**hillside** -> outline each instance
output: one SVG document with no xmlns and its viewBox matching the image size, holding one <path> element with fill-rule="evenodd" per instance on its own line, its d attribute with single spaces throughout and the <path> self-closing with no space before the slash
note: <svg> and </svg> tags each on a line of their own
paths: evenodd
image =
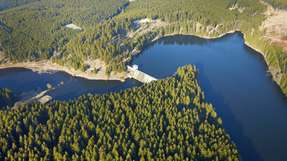
<svg viewBox="0 0 287 161">
<path fill-rule="evenodd" d="M 119 12 L 121 7 L 122 7 L 126 4 L 126 0 L 89 0 L 85 1 L 71 0 L 43 0 L 30 4 L 3 11 L 0 15 L 0 46 L 6 55 L 6 59 L 1 62 L 12 61 L 21 61 L 32 60 L 47 59 L 51 57 L 59 51 L 62 50 L 64 45 L 74 36 L 81 31 L 66 28 L 65 25 L 73 23 L 79 26 L 85 30 L 96 25 L 100 22 Z"/>
<path fill-rule="evenodd" d="M 287 93 L 287 54 L 285 54 L 281 43 L 277 43 L 268 37 L 268 33 L 262 26 L 270 15 L 266 15 L 269 3 L 278 9 L 283 8 L 286 3 L 284 0 L 266 0 L 267 4 L 259 0 L 214 0 L 210 2 L 209 0 L 184 0 L 180 1 L 176 0 L 150 0 L 130 1 L 132 2 L 111 0 L 105 1 L 100 0 L 79 2 L 81 1 L 70 2 L 64 0 L 60 1 L 46 0 L 23 6 L 2 12 L 0 16 L 1 24 L 0 40 L 3 50 L 2 57 L 2 63 L 25 61 L 35 61 L 49 59 L 58 64 L 71 68 L 83 71 L 89 71 L 97 61 L 104 65 L 96 70 L 102 73 L 120 72 L 125 71 L 125 64 L 131 60 L 133 56 L 139 53 L 143 48 L 154 40 L 167 35 L 172 35 L 181 34 L 202 36 L 208 38 L 221 36 L 228 32 L 241 31 L 244 35 L 247 44 L 257 50 L 260 51 L 268 65 L 274 79 L 286 95 Z M 72 23 L 84 29 L 77 31 L 65 28 L 64 25 Z M 37 20 L 32 22 L 32 18 Z M 29 25 L 32 23 L 38 25 Z"/>
<path fill-rule="evenodd" d="M 143 0 L 131 2 L 125 11 L 109 21 L 107 21 L 92 29 L 79 34 L 67 44 L 66 48 L 63 52 L 62 60 L 64 65 L 70 65 L 73 67 L 83 69 L 85 65 L 85 60 L 90 58 L 95 59 L 99 58 L 105 61 L 110 67 L 112 71 L 123 70 L 124 66 L 123 62 L 129 59 L 135 54 L 133 51 L 140 51 L 146 45 L 156 38 L 171 34 L 191 34 L 214 37 L 218 36 L 230 31 L 239 30 L 245 31 L 249 33 L 258 28 L 265 17 L 261 14 L 264 10 L 264 5 L 253 1 L 245 0 L 240 2 L 223 0 L 218 0 L 210 2 L 197 0 L 193 1 L 184 0 L 179 3 L 175 0 L 169 0 L 169 3 L 159 0 L 155 0 L 147 1 Z M 136 32 L 143 28 L 152 26 L 151 20 L 144 25 L 136 26 L 137 21 L 145 18 L 158 20 L 154 22 L 161 22 L 166 25 L 157 25 L 147 32 Z M 140 33 L 129 38 L 130 32 Z M 237 9 L 230 9 L 236 5 Z M 244 8 L 244 12 L 239 11 Z"/>
</svg>

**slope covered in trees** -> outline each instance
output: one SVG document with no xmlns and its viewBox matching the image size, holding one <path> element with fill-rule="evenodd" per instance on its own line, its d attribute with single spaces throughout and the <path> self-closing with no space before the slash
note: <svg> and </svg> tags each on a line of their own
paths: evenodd
<svg viewBox="0 0 287 161">
<path fill-rule="evenodd" d="M 143 46 L 151 42 L 154 38 L 170 34 L 191 34 L 213 36 L 217 36 L 232 30 L 243 30 L 247 32 L 251 32 L 258 28 L 264 18 L 262 14 L 264 7 L 261 3 L 251 0 L 232 1 L 226 0 L 216 0 L 211 2 L 207 0 L 196 0 L 192 1 L 186 0 L 179 1 L 175 0 L 170 0 L 167 2 L 163 0 L 143 0 L 131 2 L 126 10 L 113 19 L 91 29 L 79 34 L 72 40 L 68 44 L 63 52 L 64 56 L 60 58 L 67 65 L 71 64 L 75 68 L 84 66 L 84 60 L 85 60 L 91 57 L 101 58 L 108 64 L 111 66 L 112 70 L 120 70 L 125 68 L 119 66 L 123 61 L 132 56 L 131 54 L 134 49 L 142 50 Z M 132 37 L 128 37 L 128 33 L 138 30 L 134 26 L 135 20 L 143 19 L 145 18 L 155 19 L 163 21 L 166 25 L 157 28 L 141 35 L 136 35 Z M 239 8 L 244 8 L 244 12 L 229 9 L 235 5 Z"/>
<path fill-rule="evenodd" d="M 239 155 L 234 145 L 222 127 L 222 122 L 214 110 L 212 105 L 205 102 L 203 94 L 196 81 L 196 71 L 194 67 L 189 66 L 178 69 L 176 76 L 164 80 L 158 81 L 136 88 L 131 89 L 118 93 L 113 93 L 100 96 L 95 96 L 89 95 L 81 97 L 77 100 L 69 102 L 55 102 L 45 106 L 37 104 L 4 111 L 0 111 L 0 160 L 12 160 L 10 159 L 26 160 L 27 158 L 41 160 L 142 160 L 239 160 Z"/>
<path fill-rule="evenodd" d="M 104 0 L 88 1 L 77 0 L 71 1 L 63 0 L 59 1 L 51 0 L 42 0 L 44 1 L 34 3 L 30 6 L 20 7 L 2 12 L 0 16 L 0 40 L 4 53 L 9 60 L 16 61 L 45 59 L 52 58 L 56 63 L 76 69 L 85 70 L 87 65 L 86 62 L 91 60 L 100 59 L 104 61 L 108 67 L 106 72 L 111 74 L 111 71 L 121 71 L 125 70 L 125 63 L 131 59 L 135 51 L 139 51 L 153 40 L 166 35 L 177 34 L 192 34 L 200 36 L 215 37 L 231 31 L 241 31 L 244 35 L 246 41 L 255 48 L 263 52 L 263 55 L 276 82 L 280 85 L 284 93 L 287 94 L 287 56 L 280 47 L 266 39 L 265 32 L 261 26 L 266 18 L 265 12 L 267 7 L 259 0 L 179 0 L 138 0 L 130 2 L 124 0 L 120 1 L 111 0 L 103 1 Z M 136 20 L 144 19 L 146 18 L 154 19 L 163 24 L 145 32 L 139 32 L 135 24 Z M 63 28 L 63 25 L 72 22 L 84 28 L 84 31 L 78 32 Z M 265 0 L 269 3 L 284 6 L 285 0 Z M 128 3 L 128 7 L 121 13 L 120 12 L 119 7 L 127 6 Z M 133 32 L 137 33 L 130 38 L 128 34 Z M 119 15 L 112 17 L 115 13 L 119 13 Z"/>
<path fill-rule="evenodd" d="M 265 16 L 266 6 L 259 1 L 249 0 L 215 0 L 211 2 L 208 0 L 192 0 L 194 1 L 184 0 L 180 1 L 174 0 L 169 0 L 168 3 L 163 0 L 143 0 L 130 3 L 127 9 L 121 14 L 117 16 L 112 20 L 106 22 L 95 28 L 79 34 L 68 43 L 63 54 L 64 56 L 60 58 L 64 65 L 70 65 L 76 68 L 83 68 L 85 65 L 83 61 L 91 57 L 104 59 L 110 67 L 110 70 L 123 70 L 125 61 L 130 59 L 133 55 L 133 50 L 141 50 L 145 45 L 150 43 L 154 39 L 167 35 L 176 34 L 192 34 L 201 36 L 214 37 L 219 36 L 227 32 L 234 31 L 241 31 L 249 45 L 261 51 L 268 65 L 271 72 L 285 94 L 287 94 L 287 56 L 281 48 L 264 38 L 264 30 L 261 29 L 261 26 L 266 17 Z M 132 37 L 127 36 L 131 32 L 136 32 L 137 28 L 134 27 L 136 20 L 147 18 L 163 21 L 166 24 L 142 34 L 135 35 Z"/>
<path fill-rule="evenodd" d="M 45 0 L 38 3 L 2 13 L 0 17 L 2 23 L 8 30 L 1 30 L 0 38 L 4 51 L 10 59 L 19 61 L 27 59 L 48 58 L 52 55 L 52 50 L 57 50 L 65 54 L 62 58 L 66 63 L 67 59 L 75 59 L 81 62 L 73 64 L 75 68 L 83 66 L 84 60 L 94 56 L 104 59 L 107 63 L 114 62 L 121 62 L 122 55 L 128 55 L 134 47 L 139 47 L 149 39 L 159 34 L 155 29 L 153 35 L 148 36 L 153 33 L 147 33 L 141 37 L 128 39 L 124 36 L 131 30 L 134 20 L 148 17 L 161 20 L 169 24 L 166 28 L 161 28 L 166 34 L 170 33 L 205 34 L 216 36 L 231 30 L 241 30 L 250 32 L 258 27 L 261 23 L 263 19 L 264 6 L 257 1 L 251 0 L 215 0 L 211 2 L 207 0 L 183 0 L 179 1 L 175 0 L 143 0 L 130 2 L 127 9 L 112 20 L 108 20 L 103 23 L 98 24 L 98 17 L 108 17 L 117 11 L 119 7 L 128 4 L 124 0 L 115 2 L 115 0 L 101 1 L 103 0 L 89 1 L 72 1 L 63 0 L 59 1 L 49 0 Z M 75 40 L 69 41 L 70 35 L 75 32 L 69 30 L 65 30 L 62 25 L 73 22 L 79 26 L 85 28 L 84 33 L 79 33 Z M 229 9 L 236 5 L 237 9 Z M 66 46 L 67 42 L 71 43 Z M 98 51 L 94 51 L 95 47 Z"/>
<path fill-rule="evenodd" d="M 1 108 L 5 108 L 5 106 L 9 106 L 13 105 L 14 101 L 15 101 L 15 97 L 12 92 L 12 91 L 6 88 L 0 88 L 0 111 L 1 109 Z"/>
<path fill-rule="evenodd" d="M 62 47 L 79 31 L 73 31 L 72 29 L 68 29 L 64 27 L 66 24 L 73 23 L 84 29 L 95 26 L 97 24 L 101 21 L 107 19 L 111 16 L 119 12 L 126 4 L 126 0 L 59 0 L 42 0 L 23 6 L 4 11 L 0 13 L 0 49 L 2 48 L 10 61 L 19 61 L 43 59 L 49 58 L 55 54 L 54 51 L 62 50 Z"/>
</svg>

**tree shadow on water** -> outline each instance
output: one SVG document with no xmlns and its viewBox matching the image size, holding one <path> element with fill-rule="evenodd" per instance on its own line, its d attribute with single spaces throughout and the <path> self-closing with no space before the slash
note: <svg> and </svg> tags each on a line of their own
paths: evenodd
<svg viewBox="0 0 287 161">
<path fill-rule="evenodd" d="M 207 102 L 209 102 L 213 104 L 215 108 L 215 110 L 222 119 L 223 121 L 223 126 L 227 133 L 230 135 L 231 139 L 236 145 L 239 151 L 240 156 L 240 160 L 247 161 L 264 161 L 263 159 L 256 150 L 256 149 L 252 143 L 250 138 L 247 137 L 249 136 L 244 135 L 244 130 L 241 124 L 240 120 L 236 120 L 235 114 L 233 113 L 232 108 L 231 106 L 226 103 L 225 104 L 224 96 L 213 88 L 210 81 L 205 73 L 204 66 L 203 64 L 196 64 L 196 66 L 199 72 L 197 77 L 199 85 L 202 89 L 204 92 L 205 97 Z"/>
</svg>

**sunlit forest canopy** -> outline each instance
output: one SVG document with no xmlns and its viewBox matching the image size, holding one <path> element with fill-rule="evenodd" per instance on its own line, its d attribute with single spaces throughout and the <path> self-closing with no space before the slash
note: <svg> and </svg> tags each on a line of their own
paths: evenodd
<svg viewBox="0 0 287 161">
<path fill-rule="evenodd" d="M 6 58 L 0 61 L 1 63 L 46 60 L 50 60 L 60 65 L 78 70 L 85 71 L 88 62 L 100 60 L 106 64 L 106 74 L 109 75 L 112 71 L 117 72 L 122 72 L 126 70 L 125 66 L 132 58 L 135 51 L 140 51 L 154 40 L 167 35 L 174 35 L 179 34 L 194 35 L 208 37 L 217 37 L 229 32 L 239 31 L 243 33 L 246 42 L 262 52 L 268 65 L 279 75 L 277 81 L 285 93 L 287 93 L 287 56 L 280 47 L 266 39 L 265 30 L 262 29 L 262 24 L 267 18 L 265 14 L 268 5 L 270 4 L 278 9 L 284 8 L 286 0 L 265 0 L 265 5 L 263 1 L 255 0 L 146 0 L 137 0 L 133 1 L 123 0 L 62 0 L 58 1 L 54 0 L 42 0 L 2 11 L 0 15 L 0 45 L 1 54 Z M 147 19 L 151 24 L 137 26 L 135 22 Z M 73 24 L 83 30 L 73 30 L 64 26 L 68 24 Z"/>
<path fill-rule="evenodd" d="M 230 138 L 226 133 L 222 127 L 222 122 L 214 110 L 212 105 L 204 101 L 204 96 L 196 81 L 196 69 L 190 65 L 179 69 L 176 75 L 168 79 L 155 82 L 136 88 L 131 89 L 118 93 L 113 93 L 100 96 L 93 96 L 91 95 L 83 96 L 77 100 L 69 102 L 55 102 L 46 106 L 38 104 L 28 105 L 5 111 L 0 111 L 0 160 L 9 160 L 13 159 L 25 160 L 29 159 L 58 160 L 167 160 L 239 160 L 239 155 L 235 145 L 231 142 Z"/>
<path fill-rule="evenodd" d="M 10 89 L 4 88 L 0 88 L 0 110 L 1 110 L 7 107 L 8 106 L 12 106 L 15 100 L 15 97 Z"/>
<path fill-rule="evenodd" d="M 87 0 L 83 1 L 75 0 L 42 0 L 30 4 L 4 11 L 0 15 L 0 41 L 5 53 L 8 54 L 9 58 L 16 61 L 31 59 L 30 60 L 41 58 L 48 58 L 52 56 L 53 51 L 64 46 L 70 38 L 78 32 L 63 27 L 67 24 L 73 23 L 84 29 L 93 26 L 115 14 L 126 4 L 126 0 Z"/>
</svg>

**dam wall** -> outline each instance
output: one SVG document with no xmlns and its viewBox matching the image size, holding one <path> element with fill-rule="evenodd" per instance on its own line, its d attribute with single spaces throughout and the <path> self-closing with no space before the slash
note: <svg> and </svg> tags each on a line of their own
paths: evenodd
<svg viewBox="0 0 287 161">
<path fill-rule="evenodd" d="M 128 77 L 131 78 L 135 79 L 143 83 L 149 83 L 153 81 L 154 81 L 158 80 L 152 76 L 145 73 L 133 67 L 129 66 L 127 66 L 128 72 L 129 72 Z"/>
</svg>

